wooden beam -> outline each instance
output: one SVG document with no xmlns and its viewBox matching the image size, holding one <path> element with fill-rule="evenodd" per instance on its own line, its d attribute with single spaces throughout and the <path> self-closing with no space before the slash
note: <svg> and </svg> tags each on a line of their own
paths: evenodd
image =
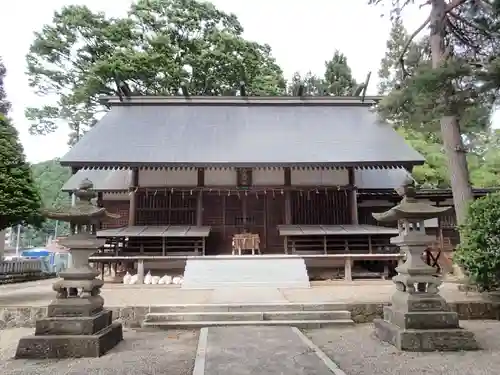
<svg viewBox="0 0 500 375">
<path fill-rule="evenodd" d="M 196 215 L 196 225 L 198 226 L 202 226 L 203 224 L 203 191 L 199 191 L 198 194 L 197 198 Z"/>
<path fill-rule="evenodd" d="M 129 190 L 130 197 L 129 202 L 129 216 L 128 225 L 133 227 L 136 223 L 136 209 L 137 205 L 136 200 L 136 191 L 139 186 L 139 172 L 138 168 L 134 168 L 132 169 L 132 173 L 131 184 Z"/>
<path fill-rule="evenodd" d="M 205 169 L 203 168 L 198 168 L 197 173 L 197 187 L 204 187 L 205 185 Z"/>
<path fill-rule="evenodd" d="M 246 86 L 244 81 L 240 81 L 240 96 L 244 97 L 247 96 L 246 90 Z"/>
<path fill-rule="evenodd" d="M 292 224 L 291 198 L 291 191 L 289 190 L 285 190 L 285 224 L 288 225 Z M 291 169 L 289 168 L 284 168 L 284 183 L 285 187 L 291 187 Z"/>
<path fill-rule="evenodd" d="M 198 191 L 197 201 L 196 212 L 196 225 L 198 226 L 202 226 L 203 224 L 203 190 L 199 190 L 201 191 Z M 201 188 L 205 186 L 205 169 L 203 168 L 198 168 L 197 173 L 197 187 Z"/>
<path fill-rule="evenodd" d="M 357 190 L 355 187 L 355 174 L 354 167 L 353 169 L 352 167 L 348 169 L 348 181 L 349 185 L 353 188 L 349 191 L 349 203 L 351 214 L 351 224 L 355 225 L 359 224 L 358 207 L 357 196 Z"/>
</svg>

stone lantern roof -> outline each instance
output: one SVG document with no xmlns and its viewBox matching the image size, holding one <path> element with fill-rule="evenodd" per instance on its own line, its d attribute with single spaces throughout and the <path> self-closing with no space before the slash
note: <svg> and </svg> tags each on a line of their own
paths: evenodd
<svg viewBox="0 0 500 375">
<path fill-rule="evenodd" d="M 421 221 L 442 216 L 449 212 L 453 207 L 436 207 L 424 201 L 418 200 L 416 198 L 417 192 L 413 181 L 407 179 L 402 186 L 395 191 L 403 198 L 400 203 L 387 211 L 380 213 L 372 213 L 372 215 L 377 221 L 384 222 L 392 222 L 400 220 L 417 221 Z"/>
<path fill-rule="evenodd" d="M 48 209 L 43 211 L 43 213 L 47 218 L 61 221 L 70 222 L 74 224 L 86 224 L 90 221 L 98 221 L 103 219 L 106 217 L 119 218 L 119 215 L 111 214 L 104 208 L 96 206 L 95 198 L 97 198 L 97 194 L 94 190 L 92 181 L 84 178 L 79 185 L 78 189 L 74 190 L 74 194 L 78 198 L 75 205 L 54 209 Z"/>
</svg>

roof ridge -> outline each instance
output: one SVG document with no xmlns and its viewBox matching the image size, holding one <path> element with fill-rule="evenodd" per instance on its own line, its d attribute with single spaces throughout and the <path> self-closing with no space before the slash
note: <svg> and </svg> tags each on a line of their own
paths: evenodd
<svg viewBox="0 0 500 375">
<path fill-rule="evenodd" d="M 383 98 L 379 96 L 369 96 L 365 97 L 351 96 L 304 96 L 302 97 L 294 96 L 197 96 L 130 96 L 122 99 L 116 96 L 104 96 L 99 99 L 102 104 L 113 105 L 243 105 L 247 106 L 252 105 L 335 105 L 358 106 L 372 106 Z"/>
</svg>

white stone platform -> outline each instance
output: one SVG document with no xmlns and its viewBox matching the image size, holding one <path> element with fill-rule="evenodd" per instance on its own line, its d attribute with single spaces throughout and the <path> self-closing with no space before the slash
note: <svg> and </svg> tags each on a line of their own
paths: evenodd
<svg viewBox="0 0 500 375">
<path fill-rule="evenodd" d="M 183 289 L 209 289 L 229 287 L 233 288 L 246 287 L 299 288 L 311 288 L 304 259 L 298 256 L 288 255 L 274 255 L 240 256 L 208 256 L 201 258 L 188 259 L 185 267 Z"/>
</svg>

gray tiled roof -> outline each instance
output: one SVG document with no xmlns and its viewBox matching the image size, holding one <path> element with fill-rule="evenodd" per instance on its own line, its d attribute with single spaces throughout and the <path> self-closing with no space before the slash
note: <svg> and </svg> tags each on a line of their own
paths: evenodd
<svg viewBox="0 0 500 375">
<path fill-rule="evenodd" d="M 64 191 L 70 192 L 77 189 L 82 180 L 86 178 L 93 182 L 95 191 L 105 191 L 112 192 L 125 191 L 129 188 L 131 181 L 131 170 L 88 170 L 82 169 L 70 177 L 68 181 L 63 186 L 61 190 Z"/>
<path fill-rule="evenodd" d="M 95 191 L 108 191 L 110 192 L 127 191 L 131 182 L 131 174 L 129 170 L 80 170 L 72 176 L 64 185 L 62 191 L 72 191 L 78 188 L 79 183 L 85 178 L 89 178 L 94 184 Z M 401 186 L 409 174 L 406 170 L 402 169 L 372 170 L 355 170 L 355 178 L 356 184 L 359 189 L 379 189 L 383 190 L 394 189 Z"/>
<path fill-rule="evenodd" d="M 413 178 L 405 169 L 399 168 L 398 169 L 376 170 L 355 170 L 355 178 L 356 186 L 360 189 L 377 189 L 386 190 L 401 187 L 408 177 Z"/>
<path fill-rule="evenodd" d="M 339 104 L 310 104 L 285 103 L 268 105 L 262 104 L 203 104 L 192 102 L 188 104 L 167 105 L 163 104 L 147 105 L 141 104 L 115 105 L 61 160 L 61 164 L 66 165 L 94 167 L 167 166 L 191 166 L 195 167 L 222 166 L 394 166 L 421 164 L 424 158 L 408 145 L 389 125 L 378 122 L 377 117 L 367 106 Z"/>
</svg>

